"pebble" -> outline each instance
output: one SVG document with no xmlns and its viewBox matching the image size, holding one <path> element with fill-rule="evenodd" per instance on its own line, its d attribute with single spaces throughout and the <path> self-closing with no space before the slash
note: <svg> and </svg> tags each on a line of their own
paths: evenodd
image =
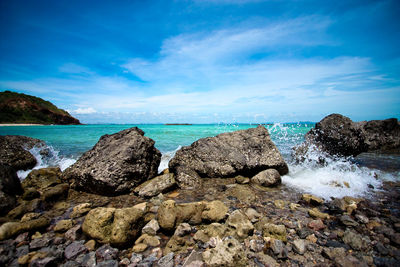
<svg viewBox="0 0 400 267">
<path fill-rule="evenodd" d="M 67 260 L 70 260 L 75 258 L 80 254 L 87 251 L 87 249 L 82 243 L 84 242 L 80 241 L 75 241 L 73 242 L 65 248 L 64 255 Z"/>
<path fill-rule="evenodd" d="M 305 240 L 303 239 L 298 239 L 294 241 L 293 242 L 293 250 L 297 253 L 301 255 L 303 255 L 306 251 L 306 244 L 307 244 Z"/>
</svg>

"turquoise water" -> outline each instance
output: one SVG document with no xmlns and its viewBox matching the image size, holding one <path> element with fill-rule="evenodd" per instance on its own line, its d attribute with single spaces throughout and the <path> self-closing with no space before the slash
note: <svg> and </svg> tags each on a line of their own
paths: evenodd
<svg viewBox="0 0 400 267">
<path fill-rule="evenodd" d="M 214 136 L 221 133 L 256 127 L 258 125 L 244 124 L 237 124 L 239 125 L 227 124 L 191 125 L 173 125 L 151 124 L 144 124 L 142 125 L 60 125 L 38 126 L 4 126 L 0 127 L 0 135 L 22 135 L 40 139 L 50 145 L 62 155 L 75 158 L 91 148 L 99 139 L 103 134 L 112 134 L 131 127 L 137 126 L 145 132 L 145 135 L 151 138 L 156 142 L 155 146 L 163 153 L 176 150 L 180 146 L 185 146 L 190 144 L 200 138 Z M 266 125 L 266 128 L 270 131 L 272 140 L 286 152 L 289 152 L 289 148 L 302 141 L 305 134 L 314 124 L 276 124 L 274 125 Z"/>
<path fill-rule="evenodd" d="M 151 124 L 141 125 L 89 125 L 67 126 L 0 126 L 0 135 L 23 135 L 44 140 L 52 151 L 50 158 L 41 158 L 39 151 L 34 149 L 30 151 L 37 159 L 39 163 L 35 168 L 40 168 L 48 166 L 59 166 L 63 170 L 72 164 L 86 151 L 92 148 L 103 134 L 112 134 L 125 129 L 136 126 L 143 130 L 147 136 L 156 141 L 155 145 L 162 153 L 162 157 L 159 172 L 168 167 L 169 160 L 173 157 L 176 150 L 183 146 L 189 145 L 200 138 L 214 136 L 224 132 L 228 132 L 256 127 L 258 125 L 246 124 L 173 125 Z M 391 172 L 355 163 L 354 159 L 338 158 L 334 159 L 327 157 L 323 166 L 316 164 L 325 155 L 316 153 L 309 153 L 305 162 L 298 164 L 291 160 L 291 152 L 293 147 L 303 142 L 305 134 L 313 127 L 314 123 L 277 124 L 265 125 L 278 148 L 289 165 L 289 174 L 282 177 L 283 184 L 305 192 L 311 193 L 327 199 L 331 197 L 356 196 L 372 196 L 371 185 L 378 190 L 384 180 L 400 180 L 400 167 Z M 394 159 L 383 158 L 384 162 L 391 164 L 391 162 L 400 162 L 400 157 L 398 156 Z M 18 171 L 19 178 L 23 179 L 30 171 Z M 378 162 L 373 154 L 368 160 Z"/>
</svg>

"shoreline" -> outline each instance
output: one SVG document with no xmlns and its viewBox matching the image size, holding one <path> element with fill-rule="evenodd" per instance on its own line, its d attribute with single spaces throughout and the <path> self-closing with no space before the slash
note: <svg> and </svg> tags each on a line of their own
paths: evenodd
<svg viewBox="0 0 400 267">
<path fill-rule="evenodd" d="M 19 124 L 15 123 L 7 123 L 3 124 L 0 124 L 0 126 L 42 126 L 46 124 L 35 124 L 23 123 Z"/>
</svg>

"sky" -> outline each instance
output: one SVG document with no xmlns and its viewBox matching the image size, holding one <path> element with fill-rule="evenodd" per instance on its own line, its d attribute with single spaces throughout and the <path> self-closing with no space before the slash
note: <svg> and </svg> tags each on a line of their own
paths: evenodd
<svg viewBox="0 0 400 267">
<path fill-rule="evenodd" d="M 400 117 L 400 0 L 364 1 L 245 0 L 156 0 L 84 1 L 0 0 L 0 91 L 9 90 L 41 97 L 68 111 L 84 123 L 246 123 L 318 121 L 330 113 L 341 113 L 356 121 Z"/>
</svg>

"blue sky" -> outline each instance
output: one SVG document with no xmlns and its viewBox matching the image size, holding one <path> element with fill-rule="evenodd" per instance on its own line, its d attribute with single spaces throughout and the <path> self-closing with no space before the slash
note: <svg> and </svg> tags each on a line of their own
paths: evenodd
<svg viewBox="0 0 400 267">
<path fill-rule="evenodd" d="M 251 0 L 99 1 L 40 1 L 0 0 L 0 90 L 11 90 L 41 97 L 68 111 L 85 123 L 137 123 L 182 122 L 202 123 L 213 122 L 275 122 L 318 121 L 330 113 L 341 113 L 355 120 L 381 119 L 400 116 L 400 1 L 303 1 Z"/>
</svg>

